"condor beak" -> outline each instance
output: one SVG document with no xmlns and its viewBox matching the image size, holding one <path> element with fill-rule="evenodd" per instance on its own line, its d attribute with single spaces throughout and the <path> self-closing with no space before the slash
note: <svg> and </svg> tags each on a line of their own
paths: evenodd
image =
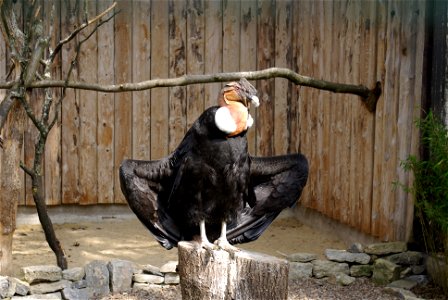
<svg viewBox="0 0 448 300">
<path fill-rule="evenodd" d="M 249 97 L 251 101 L 251 103 L 255 106 L 253 107 L 258 107 L 260 104 L 259 98 L 257 96 L 253 95 Z"/>
</svg>

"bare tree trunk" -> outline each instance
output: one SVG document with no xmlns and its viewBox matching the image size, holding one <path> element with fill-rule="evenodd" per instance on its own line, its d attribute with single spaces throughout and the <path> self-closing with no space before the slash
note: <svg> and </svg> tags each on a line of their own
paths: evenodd
<svg viewBox="0 0 448 300">
<path fill-rule="evenodd" d="M 53 251 L 55 253 L 57 264 L 63 270 L 67 269 L 67 261 L 61 244 L 54 230 L 53 224 L 48 214 L 44 194 L 42 166 L 42 158 L 44 154 L 47 135 L 41 132 L 38 140 L 35 146 L 35 156 L 33 170 L 31 175 L 32 183 L 32 188 L 33 198 L 36 205 L 36 210 L 37 210 L 39 219 L 47 241 L 50 247 Z"/>
<path fill-rule="evenodd" d="M 259 253 L 244 251 L 239 251 L 232 254 L 222 250 L 208 250 L 198 247 L 197 243 L 191 242 L 182 242 L 178 243 L 179 263 L 178 267 L 181 280 L 182 300 L 228 300 L 232 299 L 257 300 L 287 300 L 289 263 L 285 260 Z"/>
<path fill-rule="evenodd" d="M 22 142 L 24 121 L 26 117 L 23 110 L 18 102 L 16 102 L 6 122 L 5 135 L 5 139 L 3 144 L 3 148 L 1 164 L 2 168 L 1 171 L 4 175 L 1 183 L 0 204 L 0 274 L 8 275 L 12 273 L 12 240 L 14 232 L 16 228 L 16 218 L 17 208 L 20 197 L 20 192 L 22 188 L 20 178 L 23 174 L 19 167 L 21 155 Z"/>
</svg>

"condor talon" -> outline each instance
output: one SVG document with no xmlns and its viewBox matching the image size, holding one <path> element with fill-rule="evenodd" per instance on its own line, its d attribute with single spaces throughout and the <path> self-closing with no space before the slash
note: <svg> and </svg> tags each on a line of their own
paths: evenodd
<svg viewBox="0 0 448 300">
<path fill-rule="evenodd" d="M 228 252 L 236 252 L 241 250 L 230 244 L 226 236 L 227 229 L 227 225 L 225 221 L 222 221 L 221 226 L 221 233 L 220 237 L 213 243 L 216 245 L 221 249 Z"/>
</svg>

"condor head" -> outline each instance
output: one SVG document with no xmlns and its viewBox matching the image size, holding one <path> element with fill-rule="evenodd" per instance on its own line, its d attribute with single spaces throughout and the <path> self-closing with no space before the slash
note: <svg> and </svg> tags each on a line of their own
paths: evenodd
<svg viewBox="0 0 448 300">
<path fill-rule="evenodd" d="M 258 108 L 259 104 L 259 99 L 256 95 L 257 91 L 244 77 L 237 82 L 231 82 L 225 85 L 221 91 L 218 98 L 218 104 L 220 107 L 217 111 L 215 117 L 215 123 L 217 127 L 229 137 L 237 135 L 252 126 L 253 120 L 249 113 L 249 109 L 251 104 Z"/>
</svg>

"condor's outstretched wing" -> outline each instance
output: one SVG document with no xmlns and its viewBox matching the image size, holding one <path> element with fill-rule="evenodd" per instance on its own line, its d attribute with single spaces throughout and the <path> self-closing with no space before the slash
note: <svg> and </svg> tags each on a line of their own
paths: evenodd
<svg viewBox="0 0 448 300">
<path fill-rule="evenodd" d="M 287 155 L 271 157 L 252 157 L 250 177 L 251 183 L 251 187 L 254 191 L 256 199 L 254 206 L 246 205 L 239 214 L 236 222 L 228 225 L 227 238 L 231 244 L 250 242 L 257 239 L 279 214 L 285 208 L 294 206 L 299 198 L 308 178 L 308 163 L 306 158 L 300 154 Z"/>
<path fill-rule="evenodd" d="M 120 181 L 122 191 L 130 207 L 142 223 L 147 227 L 157 240 L 164 248 L 169 249 L 177 245 L 180 238 L 180 234 L 179 230 L 167 212 L 166 199 L 171 191 L 166 188 L 172 185 L 172 156 L 159 160 L 152 161 L 124 160 L 120 168 Z"/>
</svg>

